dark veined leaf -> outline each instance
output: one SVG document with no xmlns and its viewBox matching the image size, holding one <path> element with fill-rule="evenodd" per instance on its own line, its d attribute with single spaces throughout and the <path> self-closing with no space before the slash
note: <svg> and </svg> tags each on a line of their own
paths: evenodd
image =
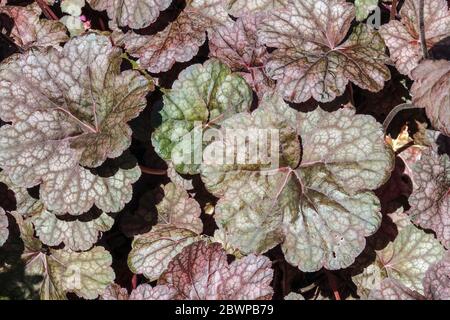
<svg viewBox="0 0 450 320">
<path fill-rule="evenodd" d="M 316 100 L 322 102 L 331 101 L 344 93 L 347 83 L 351 81 L 363 89 L 376 92 L 383 88 L 385 81 L 390 80 L 390 71 L 384 63 L 387 59 L 384 42 L 377 32 L 366 25 L 360 25 L 355 28 L 349 38 L 343 42 L 355 16 L 354 5 L 343 0 L 290 0 L 286 8 L 278 10 L 273 10 L 263 23 L 259 35 L 262 42 L 268 46 L 277 48 L 271 55 L 270 59 L 266 66 L 266 70 L 270 77 L 277 80 L 277 88 L 286 100 L 294 102 L 303 102 L 312 97 Z"/>
<path fill-rule="evenodd" d="M 14 56 L 0 66 L 0 95 L 2 102 L 0 109 L 0 118 L 13 124 L 0 127 L 0 165 L 8 174 L 14 184 L 24 187 L 30 187 L 41 184 L 41 199 L 49 210 L 79 214 L 88 211 L 94 204 L 106 212 L 118 211 L 131 199 L 132 191 L 131 186 L 140 176 L 140 168 L 120 169 L 111 177 L 101 177 L 80 166 L 97 167 L 108 158 L 118 157 L 131 144 L 131 130 L 126 122 L 136 117 L 146 105 L 145 96 L 151 88 L 150 82 L 136 71 L 127 71 L 120 73 L 121 50 L 112 46 L 108 37 L 94 34 L 87 35 L 70 40 L 62 50 L 50 49 L 43 51 L 31 50 L 21 55 Z"/>
<path fill-rule="evenodd" d="M 228 264 L 226 253 L 218 243 L 207 244 L 205 241 L 199 241 L 187 247 L 170 262 L 167 269 L 158 281 L 159 285 L 166 285 L 177 290 L 174 299 L 209 300 L 266 300 L 272 298 L 273 290 L 270 286 L 273 276 L 273 272 L 270 261 L 267 257 L 251 255 L 245 257 Z"/>
<path fill-rule="evenodd" d="M 432 230 L 436 233 L 437 237 L 445 247 L 450 248 L 450 161 L 447 155 L 439 156 L 435 151 L 429 150 L 422 154 L 421 159 L 415 163 L 412 169 L 413 175 L 414 190 L 409 199 L 411 207 L 409 214 L 413 222 L 423 228 Z"/>
<path fill-rule="evenodd" d="M 436 129 L 441 131 L 445 135 L 450 136 L 450 61 L 442 60 L 434 61 L 428 60 L 421 63 L 417 68 L 412 71 L 412 77 L 415 81 L 411 88 L 412 102 L 416 105 L 425 108 L 426 113 L 431 122 Z"/>
<path fill-rule="evenodd" d="M 69 249 L 50 249 L 47 253 L 43 249 L 42 244 L 38 239 L 33 236 L 34 231 L 33 226 L 29 219 L 25 220 L 18 214 L 14 214 L 20 229 L 21 237 L 25 247 L 22 258 L 25 264 L 25 274 L 42 277 L 42 281 L 38 283 L 41 299 L 45 300 L 62 299 L 66 299 L 66 292 L 72 292 L 85 299 L 95 299 L 112 283 L 115 277 L 114 271 L 111 267 L 112 261 L 111 255 L 102 247 L 95 246 L 91 250 L 83 252 L 76 252 Z"/>
<path fill-rule="evenodd" d="M 133 56 L 139 58 L 138 62 L 140 66 L 147 69 L 151 72 L 156 73 L 168 71 L 176 62 L 185 62 L 190 60 L 197 54 L 199 47 L 206 41 L 206 32 L 230 21 L 225 8 L 223 0 L 190 0 L 175 21 L 170 24 L 166 29 L 154 35 L 147 36 L 143 36 L 130 32 L 123 36 L 119 42 L 125 44 L 126 51 Z"/>
<path fill-rule="evenodd" d="M 8 6 L 0 7 L 0 13 L 8 14 L 14 21 L 14 26 L 11 32 L 11 36 L 19 47 L 23 49 L 27 49 L 31 47 L 40 47 L 44 48 L 50 46 L 59 46 L 60 43 L 65 42 L 69 39 L 66 28 L 61 22 L 43 19 L 40 18 L 42 11 L 37 3 L 33 3 L 25 7 L 19 6 Z"/>
<path fill-rule="evenodd" d="M 143 28 L 149 25 L 157 19 L 161 11 L 162 11 L 168 8 L 172 1 L 170 0 L 95 0 L 88 0 L 88 2 L 93 9 L 100 11 L 106 10 L 109 17 L 111 19 L 112 27 L 123 26 L 129 26 L 130 28 L 137 29 Z"/>
<path fill-rule="evenodd" d="M 233 71 L 239 72 L 245 78 L 247 82 L 261 97 L 266 93 L 272 90 L 275 83 L 265 74 L 264 67 L 269 57 L 266 47 L 258 42 L 257 35 L 258 27 L 263 17 L 262 15 L 247 15 L 239 18 L 234 22 L 220 27 L 210 33 L 209 38 L 210 57 L 216 58 L 227 64 Z"/>
<path fill-rule="evenodd" d="M 400 296 L 406 294 L 416 299 L 418 295 L 411 293 L 415 291 L 422 296 L 424 289 L 422 283 L 426 273 L 429 267 L 442 259 L 445 250 L 432 234 L 428 234 L 416 227 L 406 220 L 402 220 L 403 226 L 400 225 L 400 230 L 395 240 L 389 243 L 384 249 L 376 251 L 376 258 L 374 262 L 365 268 L 363 272 L 353 277 L 353 281 L 359 287 L 359 291 L 365 294 L 369 293 L 372 298 L 377 298 L 382 294 L 386 294 L 386 298 L 390 297 Z M 408 290 L 401 289 L 406 287 Z"/>
<path fill-rule="evenodd" d="M 196 64 L 185 69 L 174 83 L 171 90 L 167 91 L 164 96 L 164 107 L 160 113 L 162 117 L 162 124 L 154 132 L 152 136 L 152 143 L 157 153 L 165 160 L 171 160 L 178 172 L 188 174 L 197 174 L 201 159 L 194 158 L 195 154 L 202 154 L 197 150 L 202 147 L 201 135 L 204 129 L 238 112 L 249 110 L 251 105 L 252 97 L 252 92 L 243 78 L 231 71 L 229 67 L 215 59 L 210 59 L 202 65 Z"/>
<path fill-rule="evenodd" d="M 171 260 L 186 246 L 201 239 L 200 235 L 203 229 L 203 224 L 199 217 L 201 212 L 200 206 L 194 199 L 190 198 L 186 191 L 172 183 L 170 183 L 163 187 L 165 195 L 162 201 L 157 205 L 158 215 L 158 224 L 152 228 L 150 232 L 135 237 L 132 244 L 132 249 L 128 258 L 128 264 L 132 272 L 137 273 L 142 273 L 152 281 L 157 279 L 164 271 Z"/>
<path fill-rule="evenodd" d="M 380 287 L 372 291 L 369 298 L 379 300 L 450 300 L 450 267 L 449 254 L 447 253 L 442 260 L 431 265 L 427 271 L 423 280 L 424 294 L 418 292 L 410 289 L 400 282 L 392 279 L 385 279 L 381 282 Z"/>
<path fill-rule="evenodd" d="M 381 219 L 379 201 L 370 190 L 378 187 L 386 181 L 393 167 L 393 158 L 389 149 L 385 146 L 381 126 L 369 116 L 356 115 L 351 110 L 341 109 L 333 113 L 328 113 L 319 109 L 307 114 L 297 114 L 296 128 L 290 127 L 288 120 L 270 111 L 270 107 L 260 106 L 255 112 L 238 114 L 224 121 L 221 130 L 225 139 L 211 143 L 204 151 L 204 162 L 201 168 L 202 179 L 208 190 L 221 199 L 217 202 L 215 218 L 220 229 L 225 231 L 229 243 L 244 253 L 263 253 L 281 242 L 287 261 L 305 271 L 317 271 L 323 266 L 329 269 L 340 269 L 351 265 L 356 257 L 365 248 L 365 237 L 371 235 L 378 229 Z M 218 157 L 228 148 L 234 148 L 234 133 L 249 139 L 250 145 L 259 139 L 256 135 L 244 135 L 250 129 L 271 129 L 278 132 L 279 150 L 275 150 L 278 165 L 274 170 L 258 155 L 253 163 L 238 163 L 234 157 L 231 165 Z M 252 159 L 248 149 L 243 149 L 248 159 Z M 301 149 L 298 135 L 303 143 Z"/>
<path fill-rule="evenodd" d="M 422 53 L 420 41 L 419 20 L 419 4 L 420 0 L 406 0 L 400 12 L 401 20 L 392 20 L 387 24 L 380 26 L 380 33 L 389 49 L 391 58 L 394 60 L 397 68 L 402 74 L 409 75 L 412 70 L 417 66 L 422 57 Z M 431 48 L 435 44 L 446 37 L 450 36 L 450 12 L 448 8 L 447 0 L 429 0 L 424 2 L 424 24 L 427 48 Z"/>
</svg>

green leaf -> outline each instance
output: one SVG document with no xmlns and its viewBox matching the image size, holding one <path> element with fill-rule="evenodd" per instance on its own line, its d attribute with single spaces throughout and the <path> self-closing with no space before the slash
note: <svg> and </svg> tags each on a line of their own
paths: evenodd
<svg viewBox="0 0 450 320">
<path fill-rule="evenodd" d="M 378 0 L 355 0 L 356 16 L 357 21 L 361 21 L 367 18 L 370 12 L 374 10 L 378 5 Z"/>
<path fill-rule="evenodd" d="M 178 80 L 174 82 L 172 89 L 166 92 L 164 96 L 164 106 L 161 112 L 162 120 L 161 126 L 156 129 L 152 136 L 152 142 L 157 153 L 165 160 L 172 160 L 178 172 L 188 174 L 197 174 L 200 163 L 196 163 L 196 158 L 192 159 L 192 154 L 198 151 L 202 146 L 202 142 L 195 141 L 195 136 L 200 136 L 205 125 L 217 123 L 238 112 L 249 110 L 252 99 L 252 91 L 241 76 L 232 73 L 228 67 L 217 60 L 209 60 L 202 65 L 193 65 L 185 69 L 179 76 Z"/>
<path fill-rule="evenodd" d="M 281 242 L 287 261 L 305 271 L 317 271 L 323 266 L 329 269 L 338 269 L 348 267 L 365 247 L 365 238 L 377 231 L 381 220 L 379 200 L 370 190 L 380 186 L 388 179 L 393 166 L 392 152 L 386 147 L 381 126 L 370 116 L 356 115 L 349 108 L 330 113 L 318 109 L 310 113 L 297 115 L 297 130 L 288 125 L 289 121 L 270 111 L 268 107 L 262 107 L 251 113 L 241 113 L 223 121 L 221 130 L 226 139 L 212 143 L 204 151 L 204 162 L 201 169 L 202 178 L 208 190 L 220 198 L 216 206 L 215 218 L 219 228 L 225 231 L 229 244 L 246 253 L 263 253 Z M 222 155 L 227 148 L 233 148 L 234 140 L 224 133 L 234 132 L 241 135 L 250 129 L 274 129 L 279 131 L 279 167 L 272 169 L 262 163 L 261 159 L 250 164 L 239 164 L 235 160 L 230 164 L 222 164 L 215 155 Z M 249 135 L 249 143 L 255 142 L 259 138 Z M 250 159 L 249 150 L 243 149 Z M 297 133 L 300 135 L 301 147 Z"/>
</svg>

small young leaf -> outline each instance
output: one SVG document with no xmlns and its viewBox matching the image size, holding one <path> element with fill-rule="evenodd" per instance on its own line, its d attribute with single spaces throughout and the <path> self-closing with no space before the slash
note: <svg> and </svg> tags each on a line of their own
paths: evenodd
<svg viewBox="0 0 450 320">
<path fill-rule="evenodd" d="M 270 91 L 274 86 L 274 82 L 265 74 L 264 67 L 269 57 L 266 47 L 258 42 L 257 35 L 257 29 L 263 17 L 262 15 L 247 15 L 237 19 L 235 22 L 224 25 L 210 33 L 209 38 L 210 57 L 218 58 L 229 66 L 233 71 L 240 72 L 249 85 L 261 96 L 265 93 Z"/>
</svg>

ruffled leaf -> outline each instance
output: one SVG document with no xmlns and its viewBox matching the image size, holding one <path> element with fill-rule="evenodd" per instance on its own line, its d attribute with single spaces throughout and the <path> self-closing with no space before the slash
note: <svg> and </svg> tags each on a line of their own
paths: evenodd
<svg viewBox="0 0 450 320">
<path fill-rule="evenodd" d="M 238 112 L 249 110 L 252 99 L 252 91 L 240 76 L 234 73 L 224 64 L 215 59 L 206 61 L 203 65 L 197 64 L 185 69 L 174 83 L 171 90 L 164 94 L 164 107 L 160 113 L 162 117 L 162 125 L 155 130 L 152 136 L 152 142 L 157 153 L 165 160 L 172 160 L 179 173 L 196 174 L 201 160 L 197 159 L 194 154 L 201 154 L 202 141 L 201 136 L 203 129 L 207 124 L 214 124 Z"/>
<path fill-rule="evenodd" d="M 161 277 L 157 284 L 163 284 L 176 290 L 175 299 L 208 300 L 263 300 L 272 298 L 273 290 L 270 285 L 273 276 L 273 272 L 270 261 L 267 257 L 251 255 L 228 264 L 226 254 L 218 243 L 208 244 L 202 240 L 187 247 L 171 261 L 166 271 Z"/>
<path fill-rule="evenodd" d="M 380 91 L 384 87 L 384 82 L 390 79 L 390 71 L 384 63 L 387 59 L 383 40 L 377 33 L 366 25 L 360 25 L 356 27 L 350 37 L 342 44 L 345 37 L 355 16 L 355 10 L 353 4 L 340 0 L 290 0 L 286 8 L 279 10 L 274 10 L 264 21 L 259 35 L 262 42 L 268 46 L 278 48 L 272 54 L 270 60 L 266 65 L 266 70 L 271 78 L 277 80 L 277 88 L 286 100 L 294 102 L 303 102 L 312 97 L 316 100 L 322 102 L 331 101 L 344 93 L 347 83 L 350 81 L 362 88 L 374 92 Z"/>
<path fill-rule="evenodd" d="M 0 128 L 0 166 L 7 172 L 14 183 L 25 188 L 41 184 L 41 197 L 48 209 L 75 214 L 86 212 L 95 202 L 100 209 L 107 212 L 120 210 L 131 197 L 131 184 L 139 178 L 140 169 L 119 170 L 112 178 L 102 178 L 94 175 L 88 170 L 80 166 L 97 167 L 107 159 L 120 156 L 131 144 L 131 130 L 126 122 L 136 117 L 146 105 L 145 96 L 151 88 L 149 81 L 134 70 L 120 73 L 120 49 L 113 47 L 107 37 L 94 34 L 90 34 L 70 40 L 61 51 L 50 49 L 46 51 L 32 50 L 24 54 L 12 57 L 0 67 L 0 95 L 2 99 L 0 118 L 13 123 Z M 114 190 L 114 194 L 110 195 L 108 189 Z"/>
<path fill-rule="evenodd" d="M 240 72 L 247 82 L 260 96 L 269 91 L 274 87 L 274 82 L 265 73 L 264 66 L 269 57 L 266 47 L 258 42 L 257 35 L 257 30 L 263 16 L 251 15 L 247 15 L 237 19 L 236 21 L 220 27 L 210 34 L 209 39 L 210 56 L 218 59 L 227 64 L 233 71 Z"/>
<path fill-rule="evenodd" d="M 283 118 L 267 109 L 259 107 L 253 114 L 241 113 L 222 122 L 222 131 L 235 132 L 240 135 L 245 135 L 245 130 L 266 129 L 278 130 L 280 145 L 279 164 L 276 169 L 270 169 L 259 160 L 250 164 L 221 164 L 214 155 L 219 155 L 234 144 L 233 135 L 229 140 L 214 142 L 205 149 L 201 173 L 202 179 L 209 191 L 221 199 L 217 202 L 215 218 L 219 228 L 224 230 L 231 245 L 246 253 L 254 252 L 262 253 L 281 242 L 287 261 L 305 271 L 316 271 L 324 266 L 329 269 L 338 269 L 348 267 L 365 247 L 365 237 L 371 235 L 378 229 L 381 220 L 379 201 L 372 192 L 366 191 L 378 187 L 386 181 L 393 166 L 393 156 L 385 145 L 381 126 L 368 116 L 356 115 L 348 109 L 342 109 L 334 113 L 328 113 L 319 109 L 311 113 L 298 115 L 297 130 L 291 128 Z M 259 141 L 255 134 L 248 136 L 250 143 Z M 298 131 L 302 142 L 302 151 L 297 135 Z"/>
<path fill-rule="evenodd" d="M 138 62 L 140 66 L 147 69 L 151 72 L 156 73 L 168 71 L 176 62 L 185 62 L 191 60 L 197 53 L 200 46 L 206 41 L 206 32 L 229 21 L 229 19 L 222 0 L 193 0 L 188 2 L 185 9 L 182 11 L 175 21 L 170 24 L 162 31 L 154 35 L 146 36 L 142 36 L 132 32 L 127 33 L 119 42 L 124 43 L 127 51 L 130 55 L 139 58 Z"/>
</svg>

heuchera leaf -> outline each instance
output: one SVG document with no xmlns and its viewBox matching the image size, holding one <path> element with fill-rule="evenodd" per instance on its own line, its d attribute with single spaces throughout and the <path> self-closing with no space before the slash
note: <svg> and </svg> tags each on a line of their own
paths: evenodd
<svg viewBox="0 0 450 320">
<path fill-rule="evenodd" d="M 85 0 L 62 0 L 61 3 L 61 11 L 70 15 L 74 17 L 78 17 L 82 14 L 82 9 L 85 5 Z"/>
<path fill-rule="evenodd" d="M 164 188 L 165 195 L 162 201 L 157 205 L 158 215 L 158 224 L 153 227 L 151 231 L 145 234 L 136 236 L 133 241 L 131 251 L 128 258 L 128 264 L 132 272 L 137 273 L 142 273 L 152 281 L 158 279 L 169 263 L 183 248 L 200 239 L 200 235 L 203 230 L 203 224 L 199 217 L 201 212 L 200 206 L 194 199 L 190 198 L 186 191 L 172 183 L 168 183 Z"/>
<path fill-rule="evenodd" d="M 442 260 L 432 265 L 428 270 L 425 275 L 424 282 L 423 281 L 425 295 L 428 299 L 433 300 L 450 300 L 450 253 L 446 251 L 446 253 Z"/>
<path fill-rule="evenodd" d="M 33 236 L 34 231 L 32 223 L 29 219 L 25 220 L 19 215 L 14 215 L 19 226 L 21 235 L 25 248 L 22 258 L 25 263 L 25 272 L 29 275 L 35 275 L 43 277 L 42 282 L 39 284 L 41 299 L 45 300 L 52 299 L 66 299 L 66 292 L 73 292 L 80 297 L 87 299 L 95 299 L 112 283 L 115 277 L 114 271 L 111 267 L 112 261 L 111 255 L 102 247 L 93 247 L 91 250 L 83 252 L 76 252 L 69 249 L 50 249 L 47 253 L 43 250 L 41 242 Z"/>
<path fill-rule="evenodd" d="M 344 93 L 348 80 L 364 89 L 375 92 L 382 89 L 385 81 L 390 80 L 390 71 L 384 63 L 387 59 L 385 55 L 385 45 L 378 33 L 366 25 L 358 25 L 347 40 L 343 41 L 355 16 L 355 10 L 353 4 L 340 0 L 290 0 L 286 8 L 279 10 L 275 10 L 263 21 L 261 31 L 259 35 L 262 42 L 268 46 L 277 48 L 266 65 L 266 70 L 270 77 L 277 80 L 277 88 L 286 100 L 294 102 L 303 102 L 312 97 L 316 100 L 322 102 L 331 101 Z"/>
<path fill-rule="evenodd" d="M 447 155 L 439 156 L 435 151 L 429 150 L 422 153 L 421 159 L 412 167 L 413 175 L 414 189 L 409 199 L 411 208 L 408 213 L 414 223 L 426 229 L 430 229 L 436 232 L 437 237 L 445 247 L 450 248 L 450 161 Z"/>
<path fill-rule="evenodd" d="M 258 42 L 257 35 L 257 29 L 263 17 L 262 15 L 248 15 L 238 18 L 234 23 L 229 23 L 218 28 L 209 34 L 209 45 L 210 51 L 209 56 L 216 58 L 227 64 L 233 71 L 239 72 L 246 80 L 251 87 L 261 96 L 272 89 L 276 83 L 265 74 L 264 66 L 269 57 L 266 47 Z"/>
<path fill-rule="evenodd" d="M 442 260 L 431 265 L 427 271 L 423 280 L 424 293 L 423 295 L 410 289 L 398 281 L 391 279 L 385 279 L 381 282 L 380 287 L 371 291 L 369 298 L 377 300 L 450 300 L 450 268 L 449 255 L 447 252 Z"/>
<path fill-rule="evenodd" d="M 422 282 L 429 267 L 434 263 L 440 261 L 444 254 L 444 249 L 432 234 L 428 234 L 409 223 L 409 224 L 400 230 L 398 236 L 383 249 L 376 252 L 376 260 L 370 265 L 360 274 L 354 277 L 353 280 L 358 286 L 362 286 L 369 291 L 377 291 L 386 289 L 389 295 L 399 293 L 390 292 L 397 289 L 391 289 L 398 283 L 403 287 L 416 291 L 421 294 L 424 292 Z M 385 282 L 386 278 L 392 281 Z"/>
<path fill-rule="evenodd" d="M 143 28 L 149 25 L 157 19 L 161 11 L 162 11 L 168 8 L 172 1 L 170 0 L 92 0 L 87 1 L 94 10 L 102 11 L 106 10 L 109 17 L 112 21 L 113 26 L 127 26 L 133 29 L 138 29 Z"/>
<path fill-rule="evenodd" d="M 395 61 L 396 67 L 402 74 L 409 75 L 412 70 L 416 67 L 422 58 L 422 54 L 420 41 L 419 18 L 419 0 L 406 0 L 400 12 L 401 20 L 392 20 L 387 24 L 380 26 L 380 33 L 389 49 L 391 58 Z M 447 0 L 429 0 L 424 2 L 424 24 L 427 47 L 430 49 L 436 43 L 450 35 L 450 12 L 448 8 Z"/>
<path fill-rule="evenodd" d="M 195 199 L 189 197 L 188 193 L 183 189 L 177 186 L 173 183 L 169 183 L 163 187 L 164 193 L 165 195 L 163 199 L 157 206 L 159 223 L 166 224 L 171 224 L 181 228 L 191 230 L 197 234 L 201 234 L 203 230 L 203 225 L 200 218 L 201 210 L 200 206 Z"/>
<path fill-rule="evenodd" d="M 61 23 L 57 21 L 48 20 L 40 18 L 42 11 L 37 3 L 33 3 L 25 7 L 17 6 L 8 6 L 0 7 L 0 13 L 8 14 L 14 21 L 14 26 L 11 31 L 11 36 L 17 44 L 17 45 L 23 49 L 27 49 L 31 47 L 39 47 L 44 48 L 50 46 L 59 46 L 60 43 L 65 42 L 69 39 L 65 26 Z"/>
<path fill-rule="evenodd" d="M 270 285 L 273 276 L 273 272 L 270 261 L 267 257 L 251 255 L 228 264 L 226 253 L 218 243 L 208 244 L 204 241 L 199 241 L 187 247 L 171 261 L 167 269 L 158 282 L 158 284 L 162 284 L 173 288 L 177 291 L 173 299 L 210 300 L 265 300 L 272 298 L 273 290 Z"/>
<path fill-rule="evenodd" d="M 431 61 L 433 60 L 422 61 L 417 68 L 413 70 L 411 74 L 415 82 L 411 88 L 412 102 L 416 105 L 425 108 L 426 113 L 432 124 L 436 129 L 441 131 L 445 135 L 450 136 L 450 62 L 445 60 Z"/>
<path fill-rule="evenodd" d="M 116 284 L 112 284 L 106 289 L 105 293 L 101 296 L 102 300 L 171 300 L 176 293 L 176 289 L 164 285 L 160 285 L 153 287 L 148 284 L 142 284 L 135 288 L 129 296 L 126 289 L 121 287 Z"/>
<path fill-rule="evenodd" d="M 31 220 L 35 228 L 37 237 L 45 244 L 49 246 L 57 246 L 63 242 L 67 248 L 77 251 L 84 251 L 90 249 L 97 241 L 101 232 L 109 231 L 114 223 L 114 219 L 104 213 L 103 213 L 98 217 L 88 221 L 79 221 L 81 220 L 68 221 L 62 220 L 54 214 L 44 209 L 37 214 L 34 214 Z"/>
<path fill-rule="evenodd" d="M 97 176 L 81 166 L 97 167 L 108 158 L 118 157 L 131 144 L 131 130 L 126 122 L 137 116 L 146 105 L 145 97 L 151 87 L 150 82 L 136 71 L 126 71 L 120 74 L 121 50 L 112 46 L 107 36 L 89 34 L 69 41 L 61 51 L 52 48 L 45 51 L 32 50 L 22 55 L 15 55 L 0 67 L 0 95 L 2 102 L 0 109 L 0 118 L 13 124 L 0 127 L 0 165 L 9 175 L 12 181 L 19 186 L 30 187 L 41 184 L 41 198 L 48 209 L 56 211 L 77 214 L 88 211 L 94 203 L 105 212 L 118 211 L 131 199 L 131 186 L 140 176 L 140 168 L 119 169 L 114 176 L 106 178 Z"/>
<path fill-rule="evenodd" d="M 258 164 L 221 164 L 205 155 L 220 155 L 225 149 L 233 146 L 234 141 L 232 137 L 212 143 L 204 150 L 204 161 L 201 170 L 202 178 L 208 190 L 221 199 L 217 202 L 215 218 L 219 228 L 226 232 L 229 242 L 244 253 L 256 252 L 261 254 L 281 242 L 287 261 L 305 271 L 316 271 L 324 266 L 329 269 L 338 269 L 348 267 L 365 246 L 365 237 L 372 234 L 378 229 L 381 219 L 379 201 L 370 190 L 378 187 L 386 181 L 393 167 L 393 158 L 389 149 L 385 146 L 381 127 L 372 117 L 359 115 L 348 109 L 341 109 L 333 113 L 328 113 L 319 109 L 310 113 L 297 115 L 297 130 L 290 127 L 285 119 L 261 106 L 251 114 L 243 112 L 222 122 L 222 130 L 230 132 L 253 129 L 278 129 L 280 143 L 279 168 L 268 170 L 266 166 Z M 297 132 L 302 142 L 301 151 Z"/>
<path fill-rule="evenodd" d="M 281 8 L 287 5 L 288 0 L 228 0 L 228 12 L 235 17 L 239 17 L 245 15 L 250 14 L 254 15 L 256 13 L 269 12 L 272 10 Z"/>
<path fill-rule="evenodd" d="M 5 243 L 8 238 L 9 234 L 8 225 L 8 219 L 4 210 L 0 206 L 0 247 Z"/>
<path fill-rule="evenodd" d="M 66 248 L 76 251 L 87 250 L 93 246 L 97 241 L 100 233 L 107 231 L 111 228 L 114 223 L 114 219 L 103 213 L 98 216 L 86 214 L 82 216 L 82 220 L 64 220 L 54 213 L 48 211 L 40 200 L 32 198 L 29 194 L 26 188 L 21 188 L 13 185 L 7 176 L 0 173 L 0 181 L 6 184 L 9 189 L 13 191 L 16 201 L 16 208 L 15 213 L 25 217 L 33 223 L 36 235 L 43 244 L 50 246 L 57 246 L 64 242 Z"/>
<path fill-rule="evenodd" d="M 132 32 L 127 33 L 120 41 L 124 43 L 127 52 L 131 55 L 139 58 L 138 62 L 142 67 L 147 69 L 151 72 L 156 73 L 168 71 L 176 62 L 183 62 L 191 60 L 197 53 L 199 48 L 206 40 L 206 32 L 230 21 L 224 6 L 223 0 L 190 0 L 175 21 L 170 24 L 162 31 L 154 35 L 146 36 L 142 36 Z"/>
<path fill-rule="evenodd" d="M 378 4 L 378 0 L 355 0 L 356 16 L 357 21 L 361 21 L 367 18 L 370 12 L 374 10 L 377 6 Z"/>
<path fill-rule="evenodd" d="M 206 125 L 219 122 L 233 114 L 250 109 L 253 93 L 243 78 L 236 74 L 232 73 L 229 67 L 215 59 L 210 59 L 202 65 L 198 64 L 189 67 L 182 71 L 170 90 L 164 94 L 164 106 L 160 113 L 162 117 L 162 124 L 154 132 L 152 136 L 152 143 L 157 153 L 165 160 L 172 160 L 178 172 L 188 174 L 197 174 L 201 158 L 198 162 L 192 156 L 196 150 L 192 149 L 202 147 L 202 141 L 195 143 L 196 135 L 200 135 Z M 188 155 L 186 149 L 191 150 Z M 203 124 L 200 127 L 196 122 Z"/>
</svg>

